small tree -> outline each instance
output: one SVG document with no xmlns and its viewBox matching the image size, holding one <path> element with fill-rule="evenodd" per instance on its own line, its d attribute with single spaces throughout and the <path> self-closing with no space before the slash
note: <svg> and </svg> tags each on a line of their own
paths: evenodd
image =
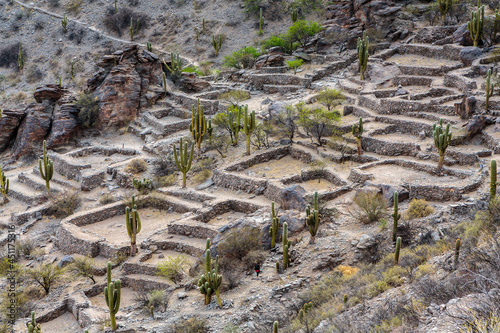
<svg viewBox="0 0 500 333">
<path fill-rule="evenodd" d="M 35 268 L 31 268 L 26 271 L 27 276 L 35 282 L 39 284 L 45 291 L 46 295 L 48 295 L 51 287 L 54 283 L 58 281 L 64 272 L 62 268 L 53 263 L 45 263 Z"/>
<path fill-rule="evenodd" d="M 94 273 L 96 269 L 95 263 L 93 259 L 89 257 L 76 257 L 73 261 L 69 266 L 69 271 L 75 275 L 80 277 L 89 278 L 94 285 L 96 282 L 94 277 Z"/>
<path fill-rule="evenodd" d="M 293 70 L 295 76 L 298 68 L 303 65 L 303 60 L 301 59 L 293 59 L 295 60 L 290 60 L 286 61 L 288 67 Z"/>
<path fill-rule="evenodd" d="M 340 122 L 341 118 L 340 113 L 336 111 L 332 112 L 325 109 L 321 107 L 316 107 L 308 108 L 304 107 L 300 109 L 298 116 L 299 118 L 298 123 L 306 132 L 311 138 L 312 141 L 313 137 L 317 140 L 318 145 L 322 146 L 322 138 L 326 135 L 328 128 L 336 123 Z"/>
<path fill-rule="evenodd" d="M 299 103 L 295 105 L 287 105 L 284 112 L 278 114 L 276 119 L 276 123 L 281 132 L 290 139 L 290 142 L 293 142 L 293 139 L 297 130 L 298 111 L 303 107 L 304 103 Z"/>
<path fill-rule="evenodd" d="M 327 88 L 326 87 L 320 91 L 316 97 L 316 101 L 321 104 L 327 107 L 328 111 L 331 111 L 331 109 L 336 107 L 344 102 L 346 98 L 344 94 L 340 90 Z"/>
<path fill-rule="evenodd" d="M 311 21 L 299 20 L 292 25 L 287 31 L 287 35 L 290 39 L 292 43 L 297 42 L 303 47 L 305 47 L 315 34 L 316 34 L 322 30 L 321 25 L 317 22 Z"/>
</svg>

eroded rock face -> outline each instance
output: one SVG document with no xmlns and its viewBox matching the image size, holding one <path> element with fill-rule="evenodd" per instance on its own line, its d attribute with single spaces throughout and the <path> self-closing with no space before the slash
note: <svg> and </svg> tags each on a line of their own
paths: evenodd
<svg viewBox="0 0 500 333">
<path fill-rule="evenodd" d="M 301 211 L 305 209 L 307 205 L 307 201 L 304 198 L 306 192 L 304 188 L 296 184 L 285 188 L 282 192 L 281 197 L 281 208 L 284 210 L 296 210 Z"/>
<path fill-rule="evenodd" d="M 212 88 L 211 87 L 210 83 L 204 80 L 200 79 L 196 73 L 182 73 L 182 76 L 180 82 L 182 90 L 189 92 L 201 92 L 205 90 L 209 90 Z"/>
<path fill-rule="evenodd" d="M 46 105 L 33 103 L 27 107 L 25 119 L 24 117 L 19 128 L 13 151 L 13 153 L 16 159 L 24 155 L 30 154 L 40 150 L 41 142 L 45 139 L 49 132 L 51 125 L 52 116 L 51 112 L 50 105 Z"/>
<path fill-rule="evenodd" d="M 15 135 L 21 121 L 25 115 L 25 111 L 3 110 L 2 115 L 0 119 L 0 129 L 1 127 L 0 136 L 0 152 L 6 149 L 9 144 Z"/>
<path fill-rule="evenodd" d="M 73 104 L 65 104 L 55 109 L 52 121 L 52 126 L 50 134 L 47 143 L 48 148 L 54 148 L 61 145 L 69 143 L 78 125 L 78 114 L 79 110 L 77 106 Z"/>
<path fill-rule="evenodd" d="M 52 84 L 49 84 L 36 88 L 34 95 L 34 97 L 37 103 L 41 103 L 45 100 L 47 100 L 53 103 L 60 99 L 63 93 L 63 89 L 58 85 Z"/>
</svg>

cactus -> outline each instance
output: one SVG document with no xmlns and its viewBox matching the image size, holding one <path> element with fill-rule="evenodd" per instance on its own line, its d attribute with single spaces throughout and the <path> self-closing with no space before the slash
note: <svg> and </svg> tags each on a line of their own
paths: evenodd
<svg viewBox="0 0 500 333">
<path fill-rule="evenodd" d="M 298 19 L 298 9 L 296 8 L 292 8 L 291 11 L 291 19 L 294 24 Z"/>
<path fill-rule="evenodd" d="M 357 49 L 359 66 L 360 70 L 360 79 L 364 81 L 364 74 L 366 70 L 367 66 L 367 62 L 369 57 L 368 49 L 369 43 L 368 38 L 366 34 L 366 31 L 363 31 L 363 38 L 359 37 L 358 38 Z"/>
<path fill-rule="evenodd" d="M 271 205 L 272 215 L 272 221 L 271 226 L 269 230 L 269 235 L 271 238 L 271 248 L 274 248 L 276 245 L 276 237 L 278 233 L 279 227 L 279 218 L 275 210 L 275 202 L 273 201 Z"/>
<path fill-rule="evenodd" d="M 141 222 L 137 207 L 135 204 L 135 196 L 132 196 L 132 210 L 130 207 L 126 207 L 126 225 L 128 234 L 131 239 L 131 256 L 135 256 L 137 251 L 136 242 L 136 235 L 140 232 L 141 228 Z"/>
<path fill-rule="evenodd" d="M 358 155 L 362 155 L 362 149 L 361 140 L 363 132 L 363 121 L 361 117 L 359 119 L 359 123 L 357 124 L 353 124 L 352 129 L 352 134 L 356 139 L 357 145 Z"/>
<path fill-rule="evenodd" d="M 179 152 L 178 154 L 174 143 L 173 147 L 175 163 L 183 175 L 183 180 L 182 187 L 185 188 L 186 186 L 186 173 L 190 170 L 193 158 L 194 148 L 194 141 L 191 145 L 191 151 L 192 152 L 188 153 L 188 143 L 183 144 L 183 140 L 181 137 L 179 147 Z"/>
<path fill-rule="evenodd" d="M 485 107 L 487 111 L 489 107 L 489 100 L 491 96 L 492 96 L 494 92 L 495 84 L 491 82 L 491 69 L 488 69 L 487 73 L 486 82 L 485 95 L 486 93 L 486 100 Z"/>
<path fill-rule="evenodd" d="M 217 39 L 215 35 L 213 35 L 211 44 L 213 47 L 215 52 L 215 56 L 219 56 L 218 55 L 223 43 L 223 40 L 222 35 L 218 35 Z"/>
<path fill-rule="evenodd" d="M 203 18 L 202 21 L 202 33 L 204 36 L 206 32 L 205 25 L 205 18 Z"/>
<path fill-rule="evenodd" d="M 212 268 L 210 246 L 210 239 L 207 239 L 206 245 L 205 262 L 205 273 L 198 281 L 198 286 L 201 294 L 205 295 L 205 305 L 209 304 L 214 293 L 215 293 L 220 308 L 222 307 L 222 303 L 220 298 L 219 289 L 222 283 L 222 275 L 218 275 L 218 262 L 219 258 L 217 255 L 215 262 L 213 270 Z"/>
<path fill-rule="evenodd" d="M 152 45 L 150 42 L 147 42 L 146 45 L 147 51 L 152 52 L 153 52 Z"/>
<path fill-rule="evenodd" d="M 306 223 L 309 229 L 309 231 L 311 236 L 309 244 L 314 244 L 315 242 L 315 237 L 317 233 L 318 227 L 319 229 L 320 218 L 318 206 L 318 194 L 319 193 L 315 192 L 314 197 L 314 208 L 311 212 L 311 207 L 309 204 L 306 208 Z"/>
<path fill-rule="evenodd" d="M 61 76 L 58 76 L 58 81 L 59 87 L 62 87 L 62 83 Z"/>
<path fill-rule="evenodd" d="M 19 43 L 18 61 L 18 66 L 21 73 L 21 75 L 23 75 L 23 71 L 25 64 L 25 57 L 23 52 L 22 51 L 21 44 Z"/>
<path fill-rule="evenodd" d="M 283 233 L 282 237 L 283 247 L 283 270 L 286 270 L 289 264 L 289 249 L 291 246 L 291 241 L 288 240 L 288 224 L 285 222 L 283 225 Z"/>
<path fill-rule="evenodd" d="M 450 9 L 452 4 L 451 0 L 438 0 L 438 4 L 439 10 L 441 14 L 442 19 L 442 23 L 444 26 L 446 15 Z"/>
<path fill-rule="evenodd" d="M 87 329 L 85 329 L 84 333 L 89 333 Z"/>
<path fill-rule="evenodd" d="M 0 190 L 2 194 L 3 198 L 3 204 L 6 204 L 8 201 L 7 195 L 9 191 L 9 180 L 5 175 L 4 170 L 3 172 L 0 165 Z"/>
<path fill-rule="evenodd" d="M 237 111 L 228 111 L 227 117 L 228 123 L 227 125 L 231 132 L 231 137 L 233 146 L 236 146 L 238 144 L 239 132 L 241 128 L 241 119 L 243 112 L 246 112 L 247 108 L 247 106 L 243 107 L 239 106 Z"/>
<path fill-rule="evenodd" d="M 299 314 L 299 321 L 302 322 L 303 322 L 304 317 L 312 308 L 312 302 L 308 302 L 310 303 L 305 303 L 302 309 L 300 309 Z"/>
<path fill-rule="evenodd" d="M 74 78 L 74 60 L 72 60 L 70 64 L 70 76 L 73 81 Z"/>
<path fill-rule="evenodd" d="M 492 160 L 491 162 L 490 169 L 490 193 L 489 198 L 490 202 L 495 199 L 496 195 L 497 175 L 497 167 L 496 160 Z"/>
<path fill-rule="evenodd" d="M 273 333 L 278 333 L 278 321 L 275 321 L 273 325 Z"/>
<path fill-rule="evenodd" d="M 111 262 L 107 262 L 107 284 L 104 290 L 105 300 L 110 312 L 111 325 L 113 330 L 117 329 L 115 314 L 119 311 L 121 296 L 121 280 L 111 281 L 111 270 L 112 266 Z"/>
<path fill-rule="evenodd" d="M 208 122 L 207 131 L 209 139 L 209 143 L 211 146 L 212 141 L 213 129 L 212 124 L 210 119 Z"/>
<path fill-rule="evenodd" d="M 394 211 L 392 215 L 391 215 L 393 218 L 393 232 L 392 239 L 393 237 L 393 242 L 396 242 L 396 233 L 398 225 L 398 220 L 400 219 L 401 215 L 398 211 L 398 193 L 396 190 L 394 194 L 394 200 L 393 198 L 394 204 Z"/>
<path fill-rule="evenodd" d="M 457 268 L 458 266 L 459 256 L 461 244 L 461 240 L 459 237 L 456 241 L 455 246 L 454 264 L 454 267 Z"/>
<path fill-rule="evenodd" d="M 133 185 L 138 191 L 143 192 L 147 192 L 153 188 L 153 185 L 151 180 L 147 178 L 143 178 L 142 182 L 140 179 L 133 178 Z"/>
<path fill-rule="evenodd" d="M 347 305 L 349 298 L 348 294 L 344 294 L 343 299 L 344 308 L 347 309 L 347 306 L 349 305 Z"/>
<path fill-rule="evenodd" d="M 165 72 L 162 72 L 163 85 L 165 97 L 167 94 L 167 89 L 166 76 Z"/>
<path fill-rule="evenodd" d="M 189 130 L 192 134 L 194 141 L 195 139 L 197 150 L 197 156 L 199 159 L 201 146 L 202 141 L 207 129 L 207 122 L 205 118 L 203 106 L 200 103 L 199 98 L 196 105 L 193 105 L 192 112 L 192 116 L 191 123 L 189 126 Z"/>
<path fill-rule="evenodd" d="M 261 35 L 263 34 L 263 32 L 262 28 L 264 24 L 264 17 L 262 12 L 262 8 L 260 8 L 259 17 L 259 30 L 258 34 Z"/>
<path fill-rule="evenodd" d="M 435 145 L 438 150 L 439 154 L 438 170 L 441 170 L 444 164 L 444 159 L 446 150 L 451 140 L 452 135 L 453 134 L 449 133 L 450 128 L 450 124 L 447 124 L 445 131 L 443 131 L 443 127 L 442 125 L 443 121 L 444 120 L 440 119 L 439 124 L 433 124 L 433 133 L 434 141 Z"/>
<path fill-rule="evenodd" d="M 129 30 L 130 40 L 133 41 L 134 34 L 133 19 L 133 18 L 130 19 L 130 23 Z"/>
<path fill-rule="evenodd" d="M 171 66 L 168 66 L 164 59 L 163 58 L 163 62 L 165 66 L 170 73 L 173 78 L 176 79 L 180 77 L 182 72 L 183 62 L 181 58 L 178 53 L 176 54 L 175 55 L 172 51 L 170 59 Z"/>
<path fill-rule="evenodd" d="M 256 125 L 255 118 L 255 111 L 252 111 L 249 116 L 248 114 L 248 110 L 245 106 L 243 118 L 244 117 L 243 125 L 243 129 L 246 136 L 246 141 L 247 155 L 250 155 L 250 143 L 251 135 L 254 130 Z"/>
<path fill-rule="evenodd" d="M 396 241 L 395 256 L 395 265 L 398 265 L 399 261 L 400 250 L 401 246 L 401 237 L 398 237 Z"/>
<path fill-rule="evenodd" d="M 154 305 L 151 305 L 150 308 L 150 313 L 152 318 L 154 319 Z"/>
<path fill-rule="evenodd" d="M 63 28 L 63 30 L 66 34 L 67 30 L 67 26 L 68 20 L 65 14 L 64 15 L 61 21 L 61 24 Z"/>
<path fill-rule="evenodd" d="M 471 19 L 467 22 L 467 26 L 470 33 L 471 39 L 473 40 L 474 46 L 478 46 L 480 41 L 481 41 L 484 23 L 484 9 L 485 11 L 484 4 L 482 7 L 480 0 L 478 0 L 477 8 L 477 12 L 471 11 Z"/>
<path fill-rule="evenodd" d="M 39 166 L 41 178 L 45 180 L 46 184 L 47 191 L 50 195 L 50 181 L 52 178 L 54 169 L 52 160 L 47 156 L 46 142 L 44 139 L 43 144 L 43 158 L 39 158 Z"/>
<path fill-rule="evenodd" d="M 31 321 L 27 323 L 28 331 L 28 333 L 42 333 L 41 327 L 40 324 L 36 323 L 35 317 L 35 313 L 33 310 L 31 313 Z"/>
<path fill-rule="evenodd" d="M 114 0 L 114 2 L 115 14 L 117 11 L 117 0 Z"/>
<path fill-rule="evenodd" d="M 280 271 L 280 265 L 279 261 L 277 261 L 275 267 L 276 265 L 276 270 L 278 274 Z"/>
<path fill-rule="evenodd" d="M 198 28 L 195 28 L 196 41 L 199 41 L 199 32 Z"/>
</svg>

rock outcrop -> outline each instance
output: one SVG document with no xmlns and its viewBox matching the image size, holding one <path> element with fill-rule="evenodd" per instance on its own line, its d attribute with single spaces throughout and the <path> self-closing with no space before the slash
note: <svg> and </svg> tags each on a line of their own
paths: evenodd
<svg viewBox="0 0 500 333">
<path fill-rule="evenodd" d="M 8 146 L 14 137 L 21 121 L 24 117 L 26 113 L 25 111 L 3 110 L 2 115 L 0 119 L 0 129 L 1 127 L 0 136 L 0 152 L 4 151 Z"/>
</svg>

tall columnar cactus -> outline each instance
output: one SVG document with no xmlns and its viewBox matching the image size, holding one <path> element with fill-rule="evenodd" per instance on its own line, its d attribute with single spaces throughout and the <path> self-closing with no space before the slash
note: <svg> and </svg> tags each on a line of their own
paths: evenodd
<svg viewBox="0 0 500 333">
<path fill-rule="evenodd" d="M 247 106 L 243 107 L 239 106 L 237 111 L 228 111 L 227 118 L 228 123 L 227 124 L 232 134 L 232 143 L 235 147 L 238 144 L 239 132 L 241 128 L 241 121 L 242 113 L 246 111 L 247 110 Z"/>
<path fill-rule="evenodd" d="M 283 248 L 283 270 L 286 270 L 289 264 L 289 250 L 291 246 L 291 241 L 288 240 L 288 225 L 286 221 L 283 225 L 283 232 L 282 236 Z"/>
<path fill-rule="evenodd" d="M 192 134 L 194 140 L 195 140 L 197 148 L 197 155 L 199 158 L 200 154 L 201 144 L 207 129 L 207 122 L 205 118 L 203 106 L 200 103 L 199 98 L 196 105 L 193 105 L 192 111 L 192 115 L 191 124 L 189 125 L 189 129 Z"/>
<path fill-rule="evenodd" d="M 442 23 L 444 26 L 446 16 L 451 7 L 451 0 L 438 0 L 438 5 L 441 15 L 442 19 Z"/>
<path fill-rule="evenodd" d="M 398 265 L 399 261 L 400 250 L 401 246 L 401 237 L 398 237 L 396 241 L 395 256 L 395 265 Z"/>
<path fill-rule="evenodd" d="M 114 2 L 115 14 L 117 11 L 117 0 L 114 0 Z"/>
<path fill-rule="evenodd" d="M 36 322 L 35 317 L 35 313 L 33 310 L 31 313 L 31 321 L 27 323 L 28 331 L 28 333 L 42 333 L 41 325 L 37 323 Z"/>
<path fill-rule="evenodd" d="M 456 241 L 455 246 L 454 263 L 454 267 L 457 268 L 458 266 L 459 257 L 461 244 L 461 240 L 459 237 Z"/>
<path fill-rule="evenodd" d="M 472 11 L 471 14 L 471 18 L 469 22 L 468 20 L 467 26 L 474 44 L 474 46 L 478 46 L 481 40 L 483 31 L 484 21 L 484 11 L 485 9 L 483 4 L 482 6 L 480 0 L 478 0 L 478 3 L 476 12 Z"/>
<path fill-rule="evenodd" d="M 450 132 L 450 124 L 447 124 L 446 128 L 447 129 L 443 130 L 443 121 L 444 120 L 440 119 L 439 124 L 433 124 L 433 132 L 434 142 L 437 149 L 439 153 L 439 157 L 438 168 L 439 170 L 443 167 L 444 163 L 444 159 L 446 150 L 451 140 L 452 135 Z"/>
<path fill-rule="evenodd" d="M 362 155 L 362 149 L 361 140 L 363 132 L 363 121 L 361 117 L 360 116 L 358 124 L 353 124 L 352 130 L 352 134 L 356 139 L 358 154 L 358 155 Z"/>
<path fill-rule="evenodd" d="M 41 178 L 45 180 L 46 184 L 47 192 L 50 193 L 50 181 L 52 178 L 54 169 L 52 160 L 47 156 L 46 142 L 44 139 L 43 144 L 43 158 L 39 158 L 39 166 Z"/>
<path fill-rule="evenodd" d="M 166 76 L 165 72 L 162 72 L 163 85 L 165 97 L 167 94 L 167 87 Z"/>
<path fill-rule="evenodd" d="M 171 52 L 170 62 L 170 66 L 169 67 L 164 59 L 163 58 L 163 62 L 165 66 L 170 73 L 174 78 L 176 78 L 180 76 L 182 72 L 183 63 L 182 59 L 177 52 L 177 54 Z"/>
<path fill-rule="evenodd" d="M 488 69 L 487 74 L 485 85 L 486 100 L 485 107 L 487 111 L 489 107 L 489 100 L 491 96 L 492 96 L 494 92 L 495 84 L 491 82 L 491 69 Z"/>
<path fill-rule="evenodd" d="M 247 155 L 250 155 L 250 142 L 251 136 L 254 130 L 256 125 L 255 116 L 255 111 L 252 111 L 249 116 L 248 111 L 248 110 L 245 106 L 244 113 L 243 129 L 246 137 L 246 141 Z"/>
<path fill-rule="evenodd" d="M 61 24 L 63 28 L 64 33 L 65 32 L 67 32 L 67 26 L 68 20 L 65 14 L 64 15 L 61 21 Z"/>
<path fill-rule="evenodd" d="M 299 310 L 299 321 L 302 322 L 303 322 L 304 317 L 312 308 L 312 302 L 308 302 L 310 303 L 305 303 L 302 309 Z"/>
<path fill-rule="evenodd" d="M 397 190 L 394 194 L 394 200 L 393 198 L 394 204 L 394 211 L 392 215 L 391 215 L 393 218 L 393 235 L 392 233 L 393 242 L 396 242 L 396 235 L 398 224 L 398 220 L 400 219 L 401 215 L 398 211 L 398 194 Z"/>
<path fill-rule="evenodd" d="M 491 162 L 490 169 L 490 193 L 489 198 L 490 202 L 495 199 L 496 195 L 497 175 L 497 165 L 496 160 L 492 160 Z"/>
<path fill-rule="evenodd" d="M 21 43 L 19 43 L 18 60 L 18 67 L 20 71 L 21 75 L 23 75 L 23 70 L 25 66 L 25 59 L 24 52 L 23 52 L 21 47 Z"/>
<path fill-rule="evenodd" d="M 206 32 L 205 25 L 205 18 L 203 18 L 202 21 L 202 33 L 204 36 Z"/>
<path fill-rule="evenodd" d="M 264 17 L 262 12 L 262 8 L 260 8 L 259 17 L 259 30 L 258 34 L 261 35 L 263 34 L 263 30 L 262 30 L 264 23 Z"/>
<path fill-rule="evenodd" d="M 141 222 L 137 207 L 135 204 L 135 196 L 132 196 L 132 210 L 130 207 L 126 207 L 126 225 L 128 234 L 131 239 L 131 256 L 135 256 L 137 252 L 136 241 L 136 235 L 140 232 L 141 228 Z"/>
<path fill-rule="evenodd" d="M 6 204 L 8 201 L 7 195 L 9 191 L 9 179 L 6 177 L 4 172 L 1 168 L 1 165 L 0 167 L 0 190 L 2 194 L 3 198 L 3 204 Z"/>
<path fill-rule="evenodd" d="M 183 140 L 181 137 L 179 147 L 179 154 L 176 149 L 175 144 L 173 145 L 174 155 L 175 162 L 179 170 L 183 176 L 183 180 L 182 187 L 185 188 L 186 186 L 186 173 L 190 170 L 193 158 L 194 148 L 194 141 L 191 145 L 191 151 L 192 152 L 188 153 L 188 143 L 183 144 Z"/>
<path fill-rule="evenodd" d="M 207 239 L 206 245 L 205 262 L 205 273 L 198 281 L 198 286 L 201 294 L 205 295 L 205 305 L 208 305 L 211 301 L 213 294 L 216 295 L 219 307 L 222 307 L 222 303 L 220 298 L 219 289 L 222 283 L 222 275 L 218 275 L 218 262 L 219 258 L 217 255 L 215 262 L 213 270 L 212 267 L 210 247 L 210 239 Z"/>
<path fill-rule="evenodd" d="M 275 202 L 273 201 L 271 205 L 272 215 L 272 221 L 269 231 L 269 235 L 271 238 L 271 248 L 274 248 L 276 245 L 276 237 L 278 233 L 279 227 L 279 218 L 275 210 Z"/>
<path fill-rule="evenodd" d="M 291 19 L 294 24 L 297 21 L 298 17 L 298 9 L 294 7 L 294 8 L 291 9 Z"/>
<path fill-rule="evenodd" d="M 364 81 L 364 74 L 366 70 L 367 66 L 367 62 L 369 57 L 368 49 L 369 45 L 368 36 L 366 35 L 366 31 L 364 31 L 363 34 L 363 38 L 358 37 L 357 49 L 358 59 L 360 71 L 360 79 Z"/>
<path fill-rule="evenodd" d="M 147 42 L 146 45 L 147 51 L 152 52 L 153 52 L 152 45 L 150 42 Z"/>
<path fill-rule="evenodd" d="M 219 53 L 223 43 L 223 39 L 222 35 L 218 35 L 217 37 L 214 35 L 213 34 L 211 44 L 213 47 L 215 52 L 215 56 L 218 56 Z"/>
<path fill-rule="evenodd" d="M 115 314 L 119 311 L 121 296 L 121 280 L 111 281 L 111 272 L 112 266 L 111 262 L 107 262 L 107 284 L 104 290 L 105 300 L 110 312 L 111 325 L 113 330 L 117 329 Z"/>
<path fill-rule="evenodd" d="M 314 207 L 312 211 L 310 206 L 309 204 L 306 208 L 306 223 L 308 227 L 309 231 L 311 235 L 310 242 L 308 243 L 313 244 L 315 243 L 315 237 L 317 233 L 319 226 L 320 222 L 320 218 L 318 206 L 318 194 L 319 193 L 315 192 L 314 197 L 314 204 L 313 202 Z"/>
<path fill-rule="evenodd" d="M 129 30 L 130 40 L 133 41 L 134 33 L 133 18 L 130 19 L 130 23 Z"/>
<path fill-rule="evenodd" d="M 211 120 L 208 120 L 207 132 L 208 134 L 209 142 L 210 146 L 212 142 L 213 129 L 212 125 Z"/>
<path fill-rule="evenodd" d="M 275 321 L 273 325 L 273 333 L 278 333 L 278 321 Z"/>
</svg>

